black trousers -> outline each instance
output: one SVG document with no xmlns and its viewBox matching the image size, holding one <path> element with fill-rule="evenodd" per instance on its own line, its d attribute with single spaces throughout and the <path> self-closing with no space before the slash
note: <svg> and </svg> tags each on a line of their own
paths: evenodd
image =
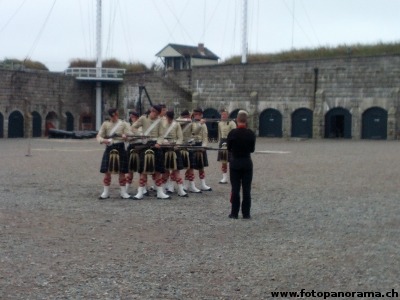
<svg viewBox="0 0 400 300">
<path fill-rule="evenodd" d="M 246 217 L 246 216 L 250 216 L 251 200 L 251 186 L 253 174 L 253 164 L 251 158 L 233 158 L 230 162 L 229 166 L 230 170 L 230 180 L 232 188 L 231 195 L 231 201 L 232 205 L 231 210 L 231 214 L 234 216 L 238 216 L 240 208 L 240 193 L 241 187 L 243 197 L 241 205 L 242 215 Z"/>
</svg>

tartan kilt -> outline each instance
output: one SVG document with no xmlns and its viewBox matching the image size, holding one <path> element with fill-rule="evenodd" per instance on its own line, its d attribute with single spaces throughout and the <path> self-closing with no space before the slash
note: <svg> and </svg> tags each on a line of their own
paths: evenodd
<svg viewBox="0 0 400 300">
<path fill-rule="evenodd" d="M 232 153 L 227 150 L 219 150 L 218 153 L 217 157 L 217 161 L 225 162 L 229 162 L 231 159 Z M 222 148 L 222 144 L 227 142 L 227 139 L 221 139 L 219 143 L 219 148 Z"/>
<path fill-rule="evenodd" d="M 224 162 L 229 162 L 231 159 L 231 153 L 227 150 L 219 150 L 218 152 L 217 161 Z"/>
<path fill-rule="evenodd" d="M 128 171 L 131 172 L 139 172 L 140 170 L 140 146 L 143 146 L 143 144 L 139 143 L 141 144 L 129 144 L 127 151 L 128 163 Z"/>
<path fill-rule="evenodd" d="M 189 150 L 185 148 L 183 148 L 179 151 L 180 153 L 180 155 L 182 163 L 182 168 L 185 169 L 190 169 L 191 167 L 191 156 Z"/>
<path fill-rule="evenodd" d="M 176 170 L 180 170 L 184 169 L 184 165 L 182 155 L 180 150 L 166 149 L 164 149 L 164 164 L 165 170 L 169 170 L 171 171 Z M 166 153 L 168 153 L 169 152 L 173 152 L 176 154 L 176 158 L 175 162 L 176 166 L 176 169 L 172 168 L 171 169 L 170 163 L 171 162 L 167 161 L 167 157 Z"/>
<path fill-rule="evenodd" d="M 207 152 L 202 150 L 189 150 L 189 155 L 191 167 L 193 169 L 199 170 L 209 166 L 208 161 Z M 202 143 L 195 143 L 195 146 L 201 146 Z"/>
<path fill-rule="evenodd" d="M 128 161 L 127 152 L 126 152 L 124 143 L 117 143 L 108 146 L 107 145 L 103 154 L 100 170 L 101 173 L 105 173 L 109 172 L 110 154 L 111 150 L 116 150 L 118 151 L 119 161 L 119 173 L 128 173 Z"/>
<path fill-rule="evenodd" d="M 162 149 L 159 149 L 151 147 L 148 147 L 141 149 L 139 154 L 140 160 L 140 164 L 139 173 L 143 173 L 144 171 L 145 157 L 145 152 L 150 149 L 154 152 L 155 166 L 153 167 L 155 167 L 154 171 L 156 172 L 163 173 L 165 172 L 164 161 L 164 154 Z"/>
</svg>

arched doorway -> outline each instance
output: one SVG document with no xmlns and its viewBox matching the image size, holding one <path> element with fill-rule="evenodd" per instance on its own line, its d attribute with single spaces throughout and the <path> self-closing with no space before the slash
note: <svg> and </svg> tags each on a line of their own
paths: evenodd
<svg viewBox="0 0 400 300">
<path fill-rule="evenodd" d="M 361 139 L 387 139 L 387 123 L 388 115 L 387 111 L 381 108 L 377 107 L 373 107 L 368 109 L 363 113 L 362 118 L 362 134 Z"/>
<path fill-rule="evenodd" d="M 240 110 L 242 109 L 237 109 L 233 110 L 229 115 L 229 118 L 233 120 L 236 119 L 239 111 Z"/>
<path fill-rule="evenodd" d="M 54 129 L 58 128 L 58 118 L 57 114 L 53 111 L 51 112 L 49 112 L 46 117 L 45 128 L 45 136 L 48 136 L 48 133 L 49 129 Z"/>
<path fill-rule="evenodd" d="M 332 109 L 326 113 L 325 118 L 325 138 L 351 138 L 351 116 L 350 112 L 346 109 L 339 107 Z"/>
<path fill-rule="evenodd" d="M 278 110 L 274 109 L 266 109 L 260 114 L 259 123 L 259 136 L 262 137 L 282 137 L 282 115 Z"/>
<path fill-rule="evenodd" d="M 41 126 L 42 122 L 42 119 L 39 113 L 35 111 L 31 113 L 32 117 L 32 137 L 41 137 L 42 135 L 42 130 Z"/>
<path fill-rule="evenodd" d="M 9 115 L 8 126 L 8 138 L 19 138 L 24 137 L 24 118 L 22 114 L 18 111 L 14 111 Z"/>
<path fill-rule="evenodd" d="M 218 138 L 218 122 L 216 121 L 212 121 L 214 122 L 206 122 L 207 127 L 208 131 L 208 136 L 209 140 L 217 140 Z M 220 119 L 220 114 L 216 109 L 210 108 L 208 108 L 204 110 L 203 114 L 203 118 L 206 119 Z"/>
<path fill-rule="evenodd" d="M 92 116 L 90 114 L 84 113 L 80 115 L 80 130 L 93 130 L 92 121 Z"/>
<path fill-rule="evenodd" d="M 2 113 L 0 113 L 0 138 L 3 138 L 4 136 L 4 117 Z"/>
<path fill-rule="evenodd" d="M 291 124 L 291 136 L 293 137 L 304 138 L 312 138 L 313 113 L 310 109 L 305 108 L 301 108 L 299 109 L 298 109 L 292 113 Z"/>
<path fill-rule="evenodd" d="M 66 130 L 69 131 L 73 131 L 74 129 L 74 118 L 72 114 L 73 113 L 67 112 L 66 113 Z"/>
</svg>

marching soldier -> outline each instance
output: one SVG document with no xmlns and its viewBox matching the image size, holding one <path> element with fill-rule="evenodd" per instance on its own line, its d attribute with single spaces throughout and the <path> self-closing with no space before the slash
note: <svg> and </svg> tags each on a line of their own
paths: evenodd
<svg viewBox="0 0 400 300">
<path fill-rule="evenodd" d="M 193 169 L 191 169 L 191 162 L 193 159 L 193 151 L 185 148 L 181 148 L 181 154 L 183 162 L 183 168 L 186 169 L 185 174 L 185 190 L 194 193 L 201 193 L 201 190 L 195 186 Z M 190 143 L 192 139 L 192 117 L 188 109 L 181 112 L 180 116 L 177 120 L 180 124 L 182 130 L 183 140 L 183 145 L 186 145 Z"/>
<path fill-rule="evenodd" d="M 164 150 L 165 164 L 165 172 L 162 176 L 171 183 L 167 187 L 167 192 L 174 193 L 174 187 L 172 181 L 176 182 L 178 189 L 178 196 L 183 197 L 188 197 L 187 193 L 184 190 L 183 185 L 183 181 L 180 175 L 180 172 L 183 168 L 183 162 L 181 152 L 179 149 L 175 149 L 173 145 L 182 145 L 183 137 L 182 130 L 179 123 L 174 120 L 174 111 L 166 111 L 166 127 L 163 127 L 163 131 L 159 141 L 160 144 L 167 146 Z"/>
<path fill-rule="evenodd" d="M 167 111 L 166 105 L 164 104 L 160 104 L 161 109 L 162 109 L 159 116 L 161 118 L 160 125 L 160 131 L 161 133 L 166 131 L 167 130 L 169 126 L 166 115 Z M 162 175 L 162 181 L 163 191 L 168 193 L 168 189 L 166 192 L 166 187 L 169 186 L 169 187 L 173 186 L 172 182 L 170 181 L 169 174 L 170 176 L 169 172 L 164 172 Z"/>
<path fill-rule="evenodd" d="M 139 171 L 139 154 L 138 147 L 142 145 L 142 139 L 133 139 L 128 142 L 127 152 L 128 156 L 128 172 L 126 175 L 126 189 L 128 193 L 129 188 L 132 183 L 134 177 L 134 173 Z M 129 111 L 129 123 L 131 127 L 139 118 L 139 114 L 135 111 Z M 142 131 L 141 127 L 137 129 L 132 130 L 132 128 L 130 127 L 134 135 L 141 135 Z"/>
<path fill-rule="evenodd" d="M 167 109 L 165 104 L 158 104 L 157 106 L 161 108 L 161 112 L 159 114 L 159 118 L 161 119 L 160 124 L 159 126 L 163 128 L 160 128 L 160 133 L 166 125 L 166 118 L 165 116 Z M 165 177 L 166 176 L 164 172 L 162 175 L 162 185 L 164 193 L 165 193 L 164 186 L 167 180 Z M 153 185 L 150 185 L 149 189 L 150 191 L 154 191 L 155 180 L 154 178 L 156 177 L 152 176 L 151 180 L 153 181 Z M 147 191 L 148 188 L 147 183 L 146 186 L 144 188 L 144 195 L 149 196 L 149 194 Z M 150 110 L 149 110 L 144 114 L 148 115 L 150 114 Z"/>
<path fill-rule="evenodd" d="M 191 130 L 192 136 L 194 140 L 194 146 L 207 147 L 208 145 L 208 131 L 207 127 L 202 118 L 203 114 L 203 110 L 201 108 L 197 108 L 193 110 L 193 117 L 194 119 L 192 123 Z M 192 152 L 191 169 L 188 170 L 191 177 L 194 177 L 194 169 L 198 170 L 201 183 L 200 188 L 203 191 L 212 191 L 212 188 L 206 185 L 205 178 L 205 172 L 204 168 L 208 166 L 208 162 L 207 153 L 205 149 L 200 149 Z"/>
<path fill-rule="evenodd" d="M 158 199 L 170 199 L 170 197 L 163 192 L 161 174 L 165 172 L 163 152 L 157 141 L 160 135 L 160 126 L 161 118 L 158 117 L 162 110 L 161 106 L 155 105 L 151 107 L 149 115 L 142 115 L 131 127 L 133 131 L 138 128 L 142 127 L 143 133 L 143 137 L 147 139 L 148 137 L 147 144 L 141 146 L 139 155 L 140 161 L 140 165 L 139 169 L 140 177 L 138 191 L 136 195 L 132 198 L 138 200 L 142 199 L 145 192 L 146 192 L 145 188 L 147 181 L 147 176 L 151 174 L 156 184 L 157 196 Z"/>
<path fill-rule="evenodd" d="M 129 114 L 129 122 L 130 126 L 137 121 L 139 117 L 139 113 L 138 113 L 135 111 L 130 111 Z M 141 130 L 140 128 L 135 130 L 137 131 L 136 132 L 139 130 Z"/>
<path fill-rule="evenodd" d="M 120 196 L 124 199 L 130 199 L 131 197 L 126 191 L 126 180 L 125 175 L 128 171 L 127 158 L 124 141 L 126 137 L 130 132 L 129 124 L 119 118 L 119 114 L 116 108 L 111 108 L 107 111 L 111 119 L 104 122 L 99 130 L 96 139 L 101 144 L 105 144 L 106 146 L 101 163 L 100 172 L 104 174 L 103 182 L 104 190 L 98 199 L 105 199 L 109 198 L 109 190 L 111 182 L 111 174 L 119 174 Z"/>
<path fill-rule="evenodd" d="M 218 124 L 218 132 L 219 148 L 224 148 L 224 150 L 218 151 L 218 156 L 217 161 L 220 161 L 221 163 L 222 179 L 218 182 L 221 184 L 228 184 L 228 175 L 227 170 L 228 172 L 229 153 L 227 149 L 227 143 L 226 145 L 228 135 L 231 130 L 236 128 L 236 122 L 228 120 L 228 112 L 225 110 L 221 110 L 221 120 Z"/>
</svg>

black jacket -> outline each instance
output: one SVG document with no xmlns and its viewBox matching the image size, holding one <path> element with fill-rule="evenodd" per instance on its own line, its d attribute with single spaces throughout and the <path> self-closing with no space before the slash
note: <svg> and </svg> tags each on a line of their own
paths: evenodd
<svg viewBox="0 0 400 300">
<path fill-rule="evenodd" d="M 256 137 L 253 131 L 247 128 L 237 128 L 230 131 L 227 138 L 227 149 L 232 153 L 233 159 L 240 158 L 250 158 L 250 153 L 253 153 L 255 151 L 255 147 Z"/>
</svg>

